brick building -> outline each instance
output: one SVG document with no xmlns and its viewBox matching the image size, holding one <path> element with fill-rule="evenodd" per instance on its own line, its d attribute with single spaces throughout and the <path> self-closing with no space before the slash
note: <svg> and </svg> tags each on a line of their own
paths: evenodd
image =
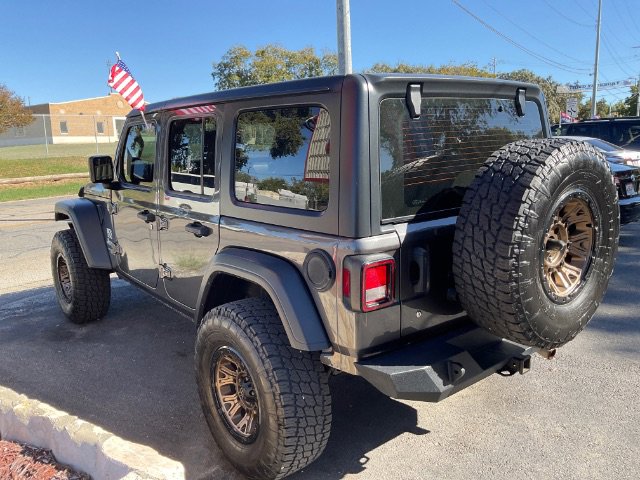
<svg viewBox="0 0 640 480">
<path fill-rule="evenodd" d="M 127 114 L 131 108 L 120 94 L 112 93 L 107 96 L 64 102 L 33 105 L 28 107 L 33 113 L 34 120 L 30 125 L 20 128 L 12 128 L 0 135 L 0 146 L 73 143 L 108 143 L 117 141 L 118 136 Z"/>
</svg>

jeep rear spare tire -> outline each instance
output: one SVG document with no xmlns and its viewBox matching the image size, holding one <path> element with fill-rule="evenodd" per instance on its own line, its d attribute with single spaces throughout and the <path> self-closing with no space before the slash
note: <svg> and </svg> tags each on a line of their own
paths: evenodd
<svg viewBox="0 0 640 480">
<path fill-rule="evenodd" d="M 604 296 L 613 268 L 618 243 L 619 215 L 616 191 L 608 164 L 596 149 L 586 143 L 564 139 L 538 139 L 520 141 L 507 145 L 494 153 L 485 163 L 466 192 L 457 222 L 453 250 L 453 269 L 456 288 L 462 305 L 474 321 L 494 334 L 522 344 L 551 349 L 562 345 L 574 338 L 587 324 Z"/>
</svg>

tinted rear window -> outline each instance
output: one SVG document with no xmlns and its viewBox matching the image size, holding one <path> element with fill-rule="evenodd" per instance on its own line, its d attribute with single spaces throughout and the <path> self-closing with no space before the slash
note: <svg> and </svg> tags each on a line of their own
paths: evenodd
<svg viewBox="0 0 640 480">
<path fill-rule="evenodd" d="M 608 124 L 603 125 L 600 123 L 576 123 L 574 124 L 570 124 L 567 126 L 566 135 L 573 136 L 582 136 L 599 138 L 604 139 L 609 139 L 608 130 Z"/>
<path fill-rule="evenodd" d="M 380 107 L 380 157 L 382 209 L 382 219 L 387 220 L 417 216 L 442 217 L 456 214 L 461 204 L 465 189 L 471 182 L 476 171 L 490 155 L 504 145 L 517 140 L 531 138 L 541 138 L 543 134 L 540 112 L 536 103 L 531 101 L 526 102 L 524 117 L 517 117 L 513 100 L 494 99 L 423 98 L 420 119 L 410 119 L 404 99 L 391 98 L 382 101 Z"/>
</svg>

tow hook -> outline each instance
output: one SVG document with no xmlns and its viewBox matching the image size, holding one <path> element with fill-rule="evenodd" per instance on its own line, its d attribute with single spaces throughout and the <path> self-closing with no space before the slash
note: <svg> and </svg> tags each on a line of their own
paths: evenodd
<svg viewBox="0 0 640 480">
<path fill-rule="evenodd" d="M 517 373 L 523 374 L 527 373 L 530 369 L 531 365 L 531 358 L 528 354 L 527 356 L 522 356 L 512 357 L 497 373 L 503 376 L 511 376 Z"/>
<path fill-rule="evenodd" d="M 548 360 L 549 360 L 555 357 L 557 351 L 555 348 L 551 349 L 543 349 L 541 348 L 536 350 L 536 354 L 537 353 L 544 358 Z"/>
</svg>

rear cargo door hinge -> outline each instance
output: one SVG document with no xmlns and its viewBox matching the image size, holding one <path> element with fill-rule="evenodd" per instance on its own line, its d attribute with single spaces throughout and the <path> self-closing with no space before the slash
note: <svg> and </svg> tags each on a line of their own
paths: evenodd
<svg viewBox="0 0 640 480">
<path fill-rule="evenodd" d="M 113 202 L 109 202 L 107 205 L 108 212 L 112 215 L 116 215 L 118 212 L 118 206 L 117 204 Z"/>
</svg>

